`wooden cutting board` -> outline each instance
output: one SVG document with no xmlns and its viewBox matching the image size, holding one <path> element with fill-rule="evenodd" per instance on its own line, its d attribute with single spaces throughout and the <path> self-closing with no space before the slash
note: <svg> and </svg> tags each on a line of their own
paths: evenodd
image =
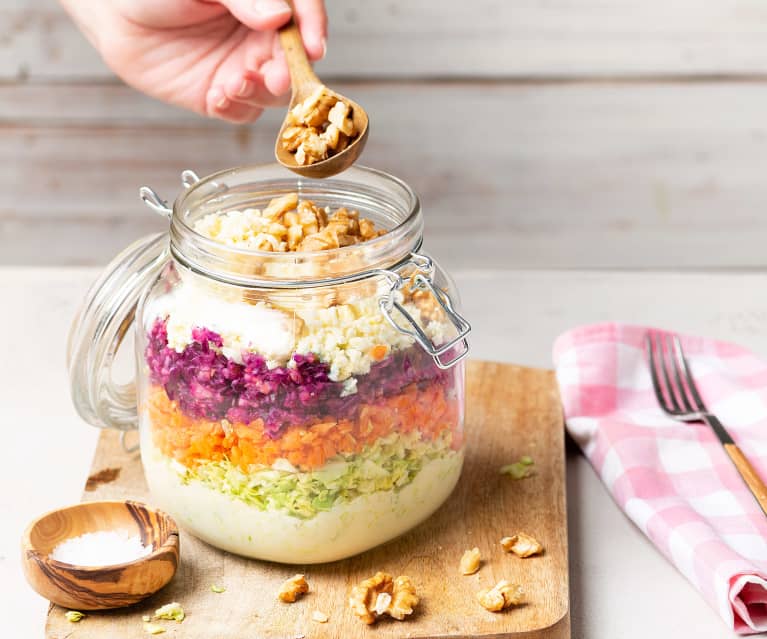
<svg viewBox="0 0 767 639">
<path fill-rule="evenodd" d="M 449 501 L 426 522 L 400 538 L 357 557 L 324 565 L 288 566 L 245 559 L 214 548 L 181 531 L 181 564 L 173 581 L 155 596 L 131 608 L 92 614 L 76 625 L 67 621 L 58 605 L 49 609 L 45 636 L 51 639 L 121 639 L 146 637 L 141 618 L 167 602 L 180 602 L 188 617 L 181 623 L 162 621 L 167 631 L 159 636 L 198 639 L 272 639 L 374 637 L 495 637 L 563 639 L 570 638 L 567 540 L 564 471 L 564 427 L 553 372 L 485 362 L 470 362 L 467 381 L 467 452 L 463 475 Z M 422 599 L 415 614 L 406 621 L 383 620 L 368 628 L 348 610 L 347 599 L 351 586 L 381 570 L 411 576 Z M 123 452 L 116 432 L 104 432 L 101 436 L 83 498 L 89 500 L 132 498 L 150 502 L 138 455 Z M 504 578 L 524 586 L 529 604 L 499 613 L 490 613 L 478 605 L 474 593 Z M 524 531 L 540 539 L 546 550 L 542 556 L 523 559 L 504 553 L 499 544 L 500 537 Z M 280 603 L 275 596 L 281 582 L 299 571 L 306 574 L 311 592 L 293 605 Z M 518 481 L 497 472 L 501 466 L 527 454 L 535 460 L 535 475 Z M 458 566 L 463 551 L 478 546 L 485 561 L 477 575 L 460 576 Z M 331 618 L 324 625 L 310 620 L 314 610 L 325 612 Z M 221 595 L 210 591 L 211 584 L 227 587 Z"/>
</svg>

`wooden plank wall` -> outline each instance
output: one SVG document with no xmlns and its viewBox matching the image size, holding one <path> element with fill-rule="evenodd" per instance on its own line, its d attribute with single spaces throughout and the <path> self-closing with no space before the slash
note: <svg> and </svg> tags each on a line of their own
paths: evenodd
<svg viewBox="0 0 767 639">
<path fill-rule="evenodd" d="M 331 28 L 328 58 L 318 68 L 324 78 L 368 107 L 375 127 L 363 161 L 402 176 L 419 191 L 425 204 L 429 248 L 451 268 L 527 267 L 586 268 L 761 268 L 767 263 L 763 242 L 767 230 L 767 5 L 761 0 L 649 0 L 643 3 L 626 0 L 444 0 L 328 0 Z M 100 264 L 135 237 L 163 226 L 161 221 L 139 205 L 136 188 L 148 182 L 169 198 L 179 190 L 179 170 L 189 167 L 203 173 L 246 162 L 268 161 L 281 113 L 272 111 L 253 126 L 239 127 L 207 120 L 161 105 L 119 84 L 53 0 L 0 0 L 0 264 Z"/>
</svg>

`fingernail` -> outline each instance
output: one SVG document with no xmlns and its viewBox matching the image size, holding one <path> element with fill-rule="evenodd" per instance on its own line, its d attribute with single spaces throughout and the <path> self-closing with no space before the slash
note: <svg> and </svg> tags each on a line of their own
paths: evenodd
<svg viewBox="0 0 767 639">
<path fill-rule="evenodd" d="M 252 82 L 247 79 L 243 79 L 243 81 L 238 92 L 238 96 L 245 98 L 250 97 L 253 91 L 254 86 Z"/>
<path fill-rule="evenodd" d="M 290 12 L 290 6 L 283 0 L 256 0 L 254 4 L 254 10 L 262 16 L 271 16 L 280 14 Z"/>
<path fill-rule="evenodd" d="M 219 110 L 223 110 L 227 109 L 230 105 L 230 100 L 226 97 L 221 97 L 215 104 L 216 108 Z"/>
<path fill-rule="evenodd" d="M 322 52 L 320 56 L 320 59 L 324 59 L 327 51 L 327 41 L 326 37 L 323 37 L 321 42 L 322 48 Z"/>
</svg>

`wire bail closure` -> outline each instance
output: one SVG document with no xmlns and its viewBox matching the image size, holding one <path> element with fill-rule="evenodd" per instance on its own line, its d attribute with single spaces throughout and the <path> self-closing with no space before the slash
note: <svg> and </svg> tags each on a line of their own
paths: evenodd
<svg viewBox="0 0 767 639">
<path fill-rule="evenodd" d="M 160 195 L 153 189 L 147 186 L 142 186 L 139 190 L 139 194 L 141 199 L 149 208 L 163 217 L 170 218 L 173 212 L 167 201 L 162 199 Z M 187 169 L 181 172 L 182 185 L 187 189 L 200 181 L 199 177 L 193 170 Z"/>
<path fill-rule="evenodd" d="M 373 272 L 386 278 L 390 286 L 389 291 L 380 298 L 379 306 L 388 323 L 399 332 L 412 338 L 433 358 L 436 365 L 443 370 L 449 369 L 467 357 L 470 349 L 467 338 L 471 330 L 470 324 L 454 308 L 451 299 L 447 293 L 435 287 L 433 277 L 435 268 L 433 260 L 425 255 L 413 251 L 404 266 L 412 265 L 418 272 L 411 279 L 411 287 L 416 290 L 429 290 L 457 332 L 457 336 L 445 344 L 437 345 L 428 336 L 412 316 L 396 298 L 394 294 L 405 286 L 405 281 L 399 273 L 385 269 L 377 269 Z M 140 189 L 141 200 L 153 211 L 168 218 L 172 216 L 173 210 L 158 193 L 149 187 L 145 186 Z M 183 186 L 188 189 L 200 180 L 193 170 L 182 171 L 181 177 Z M 406 321 L 407 327 L 397 323 L 392 314 L 395 308 Z M 461 347 L 459 353 L 446 359 L 442 357 L 451 352 L 457 346 Z"/>
<path fill-rule="evenodd" d="M 399 273 L 379 268 L 378 273 L 388 279 L 391 288 L 379 301 L 379 306 L 388 323 L 401 333 L 411 337 L 433 358 L 436 365 L 443 370 L 449 369 L 467 357 L 470 349 L 467 338 L 471 330 L 470 324 L 453 307 L 452 301 L 447 293 L 435 287 L 433 282 L 434 264 L 430 257 L 413 252 L 408 262 L 420 271 L 411 278 L 411 287 L 417 290 L 427 290 L 434 296 L 442 310 L 456 330 L 457 336 L 445 344 L 437 345 L 428 336 L 412 316 L 396 298 L 394 294 L 405 286 L 405 281 Z M 394 308 L 403 316 L 410 328 L 398 324 L 392 315 Z M 450 352 L 459 344 L 461 351 L 454 357 L 444 360 L 442 356 Z"/>
</svg>

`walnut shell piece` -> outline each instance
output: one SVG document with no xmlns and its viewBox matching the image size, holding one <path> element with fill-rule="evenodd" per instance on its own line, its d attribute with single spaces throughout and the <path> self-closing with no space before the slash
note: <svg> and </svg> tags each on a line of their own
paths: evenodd
<svg viewBox="0 0 767 639">
<path fill-rule="evenodd" d="M 512 583 L 506 580 L 501 580 L 491 589 L 484 589 L 478 592 L 476 596 L 480 604 L 486 609 L 492 612 L 499 612 L 514 605 L 519 605 L 524 602 L 524 592 L 521 586 Z"/>
<path fill-rule="evenodd" d="M 524 558 L 543 553 L 543 547 L 540 542 L 533 537 L 522 532 L 512 536 L 502 538 L 500 542 L 503 548 L 507 552 L 511 552 L 519 557 Z"/>
<path fill-rule="evenodd" d="M 462 575 L 470 575 L 476 573 L 479 569 L 481 561 L 481 557 L 479 548 L 475 547 L 472 549 L 465 551 L 460 560 L 459 568 Z"/>
<path fill-rule="evenodd" d="M 302 595 L 308 592 L 309 588 L 308 584 L 303 574 L 296 574 L 282 584 L 278 593 L 278 598 L 285 603 L 293 603 Z"/>
</svg>

